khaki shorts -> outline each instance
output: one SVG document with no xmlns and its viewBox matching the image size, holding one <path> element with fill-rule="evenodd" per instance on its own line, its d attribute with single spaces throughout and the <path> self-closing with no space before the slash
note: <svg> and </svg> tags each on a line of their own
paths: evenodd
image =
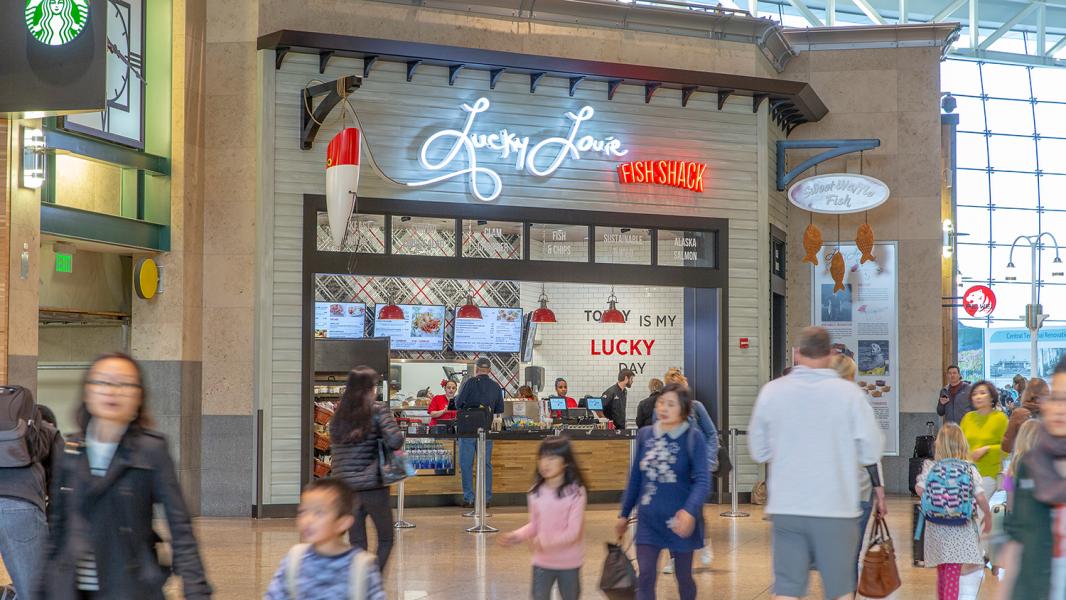
<svg viewBox="0 0 1066 600">
<path fill-rule="evenodd" d="M 781 515 L 773 515 L 773 546 L 774 594 L 791 597 L 805 597 L 808 590 L 808 575 L 812 565 L 816 567 L 822 578 L 825 597 L 830 599 L 854 593 L 856 589 L 857 569 L 854 554 L 859 535 L 857 526 L 858 518 L 833 518 Z"/>
</svg>

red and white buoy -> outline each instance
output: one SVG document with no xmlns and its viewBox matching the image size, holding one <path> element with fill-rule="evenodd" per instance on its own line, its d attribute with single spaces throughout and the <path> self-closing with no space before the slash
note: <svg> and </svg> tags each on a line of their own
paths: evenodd
<svg viewBox="0 0 1066 600">
<path fill-rule="evenodd" d="M 328 218 L 330 229 L 336 249 L 341 250 L 349 221 L 355 205 L 360 171 L 360 133 L 358 129 L 349 127 L 342 130 L 332 139 L 327 148 L 326 175 L 326 199 Z"/>
</svg>

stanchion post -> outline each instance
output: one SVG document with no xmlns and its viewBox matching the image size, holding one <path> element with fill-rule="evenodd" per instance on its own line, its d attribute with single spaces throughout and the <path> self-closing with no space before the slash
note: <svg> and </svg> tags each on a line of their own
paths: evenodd
<svg viewBox="0 0 1066 600">
<path fill-rule="evenodd" d="M 399 529 L 415 528 L 415 525 L 405 520 L 404 521 L 405 499 L 405 480 L 401 480 L 398 485 L 397 506 L 398 504 L 398 519 L 394 524 L 394 528 Z"/>
<path fill-rule="evenodd" d="M 734 467 L 730 472 L 729 477 L 729 484 L 731 496 L 731 511 L 721 513 L 721 516 L 731 518 L 742 518 L 751 516 L 746 512 L 742 512 L 738 510 L 738 496 L 736 487 L 736 464 L 736 440 L 741 430 L 735 428 L 729 428 L 729 451 L 730 461 Z"/>
<path fill-rule="evenodd" d="M 485 483 L 487 464 L 487 443 L 485 430 L 482 428 L 478 430 L 477 447 L 478 461 L 477 476 L 475 488 L 476 497 L 475 502 L 475 526 L 466 529 L 467 532 L 476 533 L 489 533 L 498 531 L 498 529 L 485 524 L 486 510 L 486 481 Z"/>
</svg>

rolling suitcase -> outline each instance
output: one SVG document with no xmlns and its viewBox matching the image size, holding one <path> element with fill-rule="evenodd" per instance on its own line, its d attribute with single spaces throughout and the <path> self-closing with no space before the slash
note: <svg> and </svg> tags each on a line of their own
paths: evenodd
<svg viewBox="0 0 1066 600">
<path fill-rule="evenodd" d="M 935 447 L 935 422 L 931 421 L 926 423 L 929 432 L 925 435 L 916 436 L 913 456 L 917 458 L 930 459 L 934 459 Z"/>
<path fill-rule="evenodd" d="M 914 534 L 920 522 L 921 510 L 921 503 L 913 505 L 912 524 L 912 533 L 911 537 L 912 545 L 912 552 L 913 566 L 918 567 L 924 567 L 924 539 L 925 533 L 924 528 L 921 536 L 916 540 Z"/>
<path fill-rule="evenodd" d="M 926 459 L 918 457 L 913 457 L 909 459 L 908 479 L 909 483 L 909 489 L 912 495 L 917 496 L 916 487 L 916 481 L 919 475 L 920 475 Z"/>
</svg>

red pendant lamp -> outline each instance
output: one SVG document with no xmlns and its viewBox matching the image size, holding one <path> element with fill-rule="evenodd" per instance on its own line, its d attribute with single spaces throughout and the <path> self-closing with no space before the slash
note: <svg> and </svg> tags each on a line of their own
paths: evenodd
<svg viewBox="0 0 1066 600">
<path fill-rule="evenodd" d="M 608 298 L 608 309 L 602 313 L 600 323 L 623 324 L 626 322 L 625 315 L 616 307 L 617 299 L 612 286 L 611 294 Z"/>
<path fill-rule="evenodd" d="M 382 306 L 378 312 L 377 319 L 382 320 L 403 320 L 405 316 L 402 308 L 394 303 L 391 294 L 390 294 L 386 305 Z"/>
<path fill-rule="evenodd" d="M 482 319 L 482 315 L 479 307 L 473 303 L 472 294 L 468 292 L 465 304 L 457 309 L 456 314 L 456 318 L 465 319 Z"/>
<path fill-rule="evenodd" d="M 540 307 L 533 311 L 531 317 L 531 322 L 536 323 L 557 323 L 556 317 L 553 311 L 547 307 L 548 298 L 545 292 L 544 286 L 542 284 L 542 291 L 539 298 Z"/>
</svg>

